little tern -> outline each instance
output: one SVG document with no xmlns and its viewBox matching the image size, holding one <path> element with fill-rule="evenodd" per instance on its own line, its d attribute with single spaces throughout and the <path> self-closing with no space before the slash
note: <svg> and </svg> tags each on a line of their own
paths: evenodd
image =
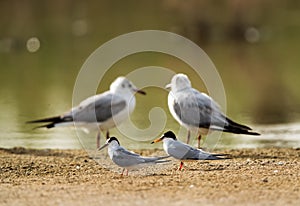
<svg viewBox="0 0 300 206">
<path fill-rule="evenodd" d="M 151 144 L 158 142 L 163 141 L 163 148 L 166 153 L 176 159 L 181 160 L 180 166 L 179 166 L 178 170 L 181 170 L 183 166 L 183 161 L 202 160 L 217 160 L 228 159 L 221 156 L 227 156 L 223 154 L 214 154 L 207 152 L 203 151 L 203 150 L 192 147 L 189 145 L 177 140 L 176 136 L 175 135 L 172 131 L 167 131 L 169 132 L 164 133 L 161 137 L 154 140 Z"/>
<path fill-rule="evenodd" d="M 108 153 L 111 160 L 117 165 L 123 168 L 122 174 L 120 175 L 124 175 L 123 174 L 126 169 L 126 173 L 128 176 L 128 170 L 151 164 L 162 163 L 169 162 L 169 160 L 162 160 L 167 158 L 170 156 L 152 157 L 146 157 L 140 156 L 140 155 L 130 151 L 126 150 L 124 147 L 120 146 L 120 143 L 116 137 L 109 137 L 111 138 L 107 139 L 105 144 L 97 150 L 101 150 L 104 148 L 108 146 Z"/>
<path fill-rule="evenodd" d="M 237 123 L 233 121 L 229 118 L 225 116 L 220 109 L 219 105 L 210 97 L 204 93 L 202 93 L 192 87 L 191 83 L 187 75 L 179 73 L 173 76 L 170 84 L 166 85 L 166 88 L 171 88 L 168 97 L 168 105 L 170 112 L 177 122 L 178 122 L 188 130 L 187 143 L 189 143 L 191 131 L 196 131 L 198 134 L 198 148 L 200 148 L 201 135 L 206 135 L 210 131 L 221 131 L 238 134 L 257 135 L 261 135 L 258 133 L 252 132 L 250 127 Z"/>
<path fill-rule="evenodd" d="M 145 95 L 145 92 L 136 88 L 134 84 L 124 77 L 118 77 L 110 86 L 110 90 L 103 93 L 92 96 L 84 100 L 77 106 L 73 108 L 69 111 L 59 116 L 52 117 L 48 118 L 35 120 L 27 122 L 28 123 L 48 123 L 37 127 L 38 128 L 44 127 L 49 129 L 54 127 L 72 125 L 85 126 L 89 124 L 98 124 L 99 130 L 97 136 L 97 149 L 100 145 L 100 141 L 101 131 L 106 131 L 106 138 L 109 138 L 109 129 L 112 128 L 126 120 L 133 111 L 135 107 L 136 101 L 134 95 L 135 93 L 139 93 Z"/>
</svg>

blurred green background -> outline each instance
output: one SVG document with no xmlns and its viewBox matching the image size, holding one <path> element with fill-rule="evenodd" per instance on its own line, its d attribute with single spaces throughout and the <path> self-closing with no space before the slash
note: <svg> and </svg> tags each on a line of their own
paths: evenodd
<svg viewBox="0 0 300 206">
<path fill-rule="evenodd" d="M 72 93 L 77 74 L 87 57 L 102 44 L 115 37 L 129 32 L 141 30 L 161 30 L 173 32 L 188 38 L 200 46 L 211 58 L 219 72 L 224 84 L 227 100 L 227 114 L 238 122 L 253 125 L 267 137 L 263 142 L 278 138 L 279 146 L 285 145 L 280 139 L 285 135 L 292 138 L 299 146 L 300 127 L 297 123 L 300 116 L 300 68 L 300 2 L 296 0 L 286 0 L 244 1 L 240 0 L 224 1 L 213 0 L 209 1 L 195 0 L 180 1 L 176 0 L 95 1 L 69 0 L 22 1 L 11 0 L 9 1 L 0 1 L 0 58 L 1 66 L 0 85 L 1 126 L 0 147 L 20 146 L 31 147 L 52 147 L 67 148 L 78 147 L 78 143 L 70 129 L 46 131 L 31 130 L 30 126 L 24 124 L 27 120 L 59 114 L 69 109 L 72 105 Z M 144 66 L 155 65 L 167 67 L 177 72 L 191 73 L 185 64 L 174 58 L 164 55 L 146 53 L 133 55 L 122 60 L 113 66 L 99 88 L 99 92 L 107 90 L 111 81 L 120 75 L 124 75 L 137 68 Z M 166 92 L 161 94 L 162 99 L 151 101 L 151 97 L 144 98 L 138 97 L 137 108 L 133 115 L 133 120 L 138 118 L 139 113 L 143 108 L 141 101 L 148 108 L 159 105 L 166 108 Z M 166 110 L 168 114 L 168 128 L 176 128 L 180 127 Z M 197 81 L 196 77 L 192 77 L 193 86 L 205 92 L 205 86 Z M 136 123 L 141 127 L 146 127 L 149 121 Z M 234 139 L 229 136 L 225 142 L 230 145 Z"/>
</svg>

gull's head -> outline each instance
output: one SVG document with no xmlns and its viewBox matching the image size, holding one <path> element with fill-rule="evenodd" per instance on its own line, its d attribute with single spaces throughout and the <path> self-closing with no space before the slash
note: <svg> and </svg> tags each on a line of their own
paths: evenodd
<svg viewBox="0 0 300 206">
<path fill-rule="evenodd" d="M 160 138 L 155 139 L 151 144 L 162 141 L 162 140 L 167 139 L 177 140 L 176 135 L 171 131 L 167 131 L 167 132 L 163 134 Z"/>
<path fill-rule="evenodd" d="M 110 86 L 110 91 L 114 93 L 131 93 L 129 94 L 139 93 L 144 95 L 147 94 L 143 91 L 138 89 L 137 88 L 131 81 L 130 82 L 127 78 L 123 77 L 118 77 Z"/>
<path fill-rule="evenodd" d="M 109 137 L 111 138 L 107 139 L 105 143 L 102 147 L 98 148 L 98 150 L 101 150 L 108 146 L 109 146 L 109 145 L 114 147 L 115 146 L 120 146 L 120 144 L 117 138 L 115 137 Z"/>
<path fill-rule="evenodd" d="M 187 88 L 191 88 L 191 83 L 189 79 L 185 74 L 180 73 L 175 75 L 174 75 L 172 79 L 170 84 L 166 85 L 166 88 L 171 88 L 171 91 L 176 92 Z"/>
</svg>

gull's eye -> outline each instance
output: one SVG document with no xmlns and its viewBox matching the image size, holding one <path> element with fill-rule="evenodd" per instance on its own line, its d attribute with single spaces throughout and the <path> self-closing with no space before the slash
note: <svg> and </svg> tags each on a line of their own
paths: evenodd
<svg viewBox="0 0 300 206">
<path fill-rule="evenodd" d="M 125 88 L 125 85 L 124 84 L 120 85 L 123 87 L 121 88 Z"/>
<path fill-rule="evenodd" d="M 130 89 L 132 86 L 131 84 L 128 85 Z"/>
</svg>

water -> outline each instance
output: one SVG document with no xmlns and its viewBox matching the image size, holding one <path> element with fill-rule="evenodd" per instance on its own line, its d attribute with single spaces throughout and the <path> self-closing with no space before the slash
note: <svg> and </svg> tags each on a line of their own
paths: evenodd
<svg viewBox="0 0 300 206">
<path fill-rule="evenodd" d="M 18 1 L 0 2 L 0 27 L 2 31 L 0 37 L 0 106 L 1 110 L 0 127 L 0 147 L 8 148 L 18 146 L 34 148 L 82 148 L 82 142 L 87 141 L 92 145 L 95 140 L 94 133 L 87 134 L 84 140 L 78 139 L 76 131 L 70 128 L 62 128 L 50 130 L 32 130 L 32 125 L 25 125 L 26 121 L 60 114 L 68 110 L 72 105 L 73 86 L 80 69 L 87 57 L 99 46 L 118 35 L 138 30 L 153 29 L 172 31 L 189 38 L 203 48 L 215 64 L 222 79 L 226 93 L 227 102 L 226 113 L 236 121 L 249 125 L 263 135 L 257 137 L 223 134 L 216 147 L 236 148 L 245 147 L 299 147 L 300 93 L 299 69 L 300 63 L 299 57 L 300 47 L 299 5 L 292 1 L 276 1 L 267 6 L 260 2 L 249 5 L 239 6 L 228 3 L 193 3 L 183 6 L 173 1 L 155 1 L 144 3 L 118 3 L 119 7 L 113 2 L 95 2 L 91 3 L 63 1 L 59 4 L 48 1 L 42 3 L 34 2 L 23 3 Z M 110 82 L 120 75 L 125 75 L 141 67 L 153 65 L 169 68 L 175 72 L 184 72 L 190 76 L 194 87 L 202 91 L 207 89 L 202 81 L 187 64 L 171 56 L 155 53 L 143 53 L 129 56 L 114 64 L 105 75 L 104 81 L 99 85 L 98 92 L 102 92 L 108 89 Z M 179 130 L 179 126 L 168 112 L 166 101 L 167 92 L 156 88 L 145 88 L 149 95 L 142 97 L 137 96 L 137 107 L 131 119 L 141 130 L 150 126 L 148 115 L 150 110 L 155 106 L 164 109 L 167 120 L 166 129 Z M 137 144 L 129 139 L 120 137 L 126 146 L 144 148 L 153 147 L 147 143 L 150 138 L 145 136 L 142 141 Z M 116 130 L 112 130 L 112 134 L 123 136 Z M 13 18 L 7 19 L 8 14 L 15 14 Z M 158 78 L 154 75 L 146 78 Z M 142 8 L 148 7 L 147 12 Z M 239 14 L 241 18 L 234 17 Z M 183 131 L 182 140 L 185 136 Z"/>
<path fill-rule="evenodd" d="M 88 134 L 82 131 L 71 128 L 56 128 L 52 130 L 40 129 L 42 130 L 31 130 L 31 126 L 19 125 L 19 128 L 26 128 L 26 130 L 11 132 L 11 130 L 2 131 L 2 134 L 6 134 L 5 138 L 1 137 L 1 147 L 10 148 L 15 147 L 38 148 L 46 148 L 77 149 L 85 148 L 94 149 L 96 144 L 96 132 L 94 131 Z M 261 133 L 261 136 L 253 136 L 229 134 L 224 133 L 218 138 L 212 141 L 217 141 L 217 144 L 211 145 L 204 145 L 210 149 L 217 148 L 221 149 L 238 148 L 248 148 L 271 147 L 279 147 L 300 148 L 300 123 L 292 123 L 288 124 L 264 125 L 255 125 L 254 128 Z M 111 134 L 117 136 L 122 144 L 123 145 L 132 149 L 151 148 L 161 148 L 161 144 L 151 145 L 150 142 L 158 136 L 148 136 L 149 140 L 143 141 L 126 137 L 115 129 L 111 129 Z M 180 135 L 180 140 L 185 141 L 186 134 L 181 136 Z M 197 145 L 196 139 L 194 139 L 192 144 Z M 178 131 L 176 125 L 174 125 L 174 131 Z M 104 139 L 101 139 L 103 144 Z"/>
</svg>

